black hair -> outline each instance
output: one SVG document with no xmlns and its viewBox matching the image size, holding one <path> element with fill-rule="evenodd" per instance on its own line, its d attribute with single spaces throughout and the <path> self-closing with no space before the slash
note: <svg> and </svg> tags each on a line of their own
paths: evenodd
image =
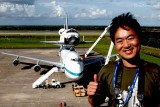
<svg viewBox="0 0 160 107">
<path fill-rule="evenodd" d="M 114 42 L 114 37 L 116 32 L 119 27 L 120 27 L 127 30 L 127 28 L 125 26 L 132 28 L 138 36 L 139 39 L 141 39 L 140 36 L 142 33 L 141 26 L 140 25 L 130 12 L 126 13 L 127 14 L 124 13 L 116 17 L 112 20 L 111 27 L 109 29 L 110 33 L 110 37 L 113 42 Z"/>
</svg>

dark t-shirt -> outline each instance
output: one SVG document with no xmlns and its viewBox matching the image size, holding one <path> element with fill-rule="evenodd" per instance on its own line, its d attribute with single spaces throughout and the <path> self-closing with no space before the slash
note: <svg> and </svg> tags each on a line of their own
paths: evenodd
<svg viewBox="0 0 160 107">
<path fill-rule="evenodd" d="M 144 94 L 143 107 L 160 107 L 160 68 L 158 65 L 151 63 L 143 61 L 142 60 L 142 64 L 144 71 L 144 85 L 143 83 L 144 89 Z M 106 66 L 102 67 L 102 68 L 98 74 L 98 79 L 100 83 L 100 84 L 99 88 L 97 92 L 97 96 L 95 97 L 95 101 L 98 102 L 100 101 L 101 102 L 105 100 L 106 96 L 109 97 L 109 106 L 113 106 L 114 104 L 114 97 L 113 80 L 113 76 L 115 68 L 117 62 L 111 62 Z M 123 64 L 122 63 L 122 68 L 121 70 L 123 71 L 122 76 L 121 86 L 121 90 L 127 90 L 128 92 L 128 86 L 130 86 L 131 85 L 133 80 L 135 76 L 136 70 L 136 68 L 128 68 L 123 66 Z M 140 70 L 139 72 L 141 72 Z"/>
</svg>

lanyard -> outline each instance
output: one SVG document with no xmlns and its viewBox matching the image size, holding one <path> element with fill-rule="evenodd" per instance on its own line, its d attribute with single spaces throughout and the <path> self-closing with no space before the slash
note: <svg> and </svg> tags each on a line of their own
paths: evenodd
<svg viewBox="0 0 160 107">
<path fill-rule="evenodd" d="M 123 105 L 123 107 L 126 105 L 131 97 L 132 93 L 136 83 L 138 76 L 139 72 L 139 68 L 137 69 L 136 70 L 136 74 L 134 80 L 132 81 L 132 85 L 130 86 L 128 94 L 125 100 L 122 105 Z M 120 66 L 121 61 L 118 61 L 117 65 L 116 63 L 116 67 L 114 73 L 113 81 L 114 95 L 116 99 L 117 95 L 118 94 L 119 94 L 117 91 L 116 82 L 117 84 L 117 74 L 119 70 L 118 69 Z M 118 86 L 118 88 L 119 88 L 119 87 Z"/>
</svg>

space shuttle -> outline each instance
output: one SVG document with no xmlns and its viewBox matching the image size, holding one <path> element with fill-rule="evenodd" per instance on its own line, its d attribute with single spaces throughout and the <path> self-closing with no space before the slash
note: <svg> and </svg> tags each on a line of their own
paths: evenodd
<svg viewBox="0 0 160 107">
<path fill-rule="evenodd" d="M 69 45 L 76 46 L 76 45 L 88 43 L 93 43 L 93 41 L 83 41 L 85 40 L 80 41 L 80 35 L 78 31 L 76 29 L 72 28 L 68 28 L 68 16 L 66 13 L 66 21 L 64 25 L 64 28 L 61 28 L 58 32 L 58 33 L 60 36 L 60 40 L 58 41 L 41 41 L 41 42 L 50 44 L 54 44 Z"/>
</svg>

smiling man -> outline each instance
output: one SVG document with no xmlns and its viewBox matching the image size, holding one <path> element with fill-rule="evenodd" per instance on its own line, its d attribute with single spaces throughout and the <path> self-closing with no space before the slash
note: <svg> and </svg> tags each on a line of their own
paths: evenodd
<svg viewBox="0 0 160 107">
<path fill-rule="evenodd" d="M 160 68 L 158 65 L 141 60 L 139 54 L 141 46 L 141 37 L 142 33 L 141 28 L 139 24 L 132 14 L 128 13 L 124 14 L 122 14 L 116 17 L 112 20 L 112 25 L 109 30 L 111 39 L 114 43 L 117 51 L 121 58 L 118 62 L 112 62 L 102 68 L 99 73 L 94 75 L 94 80 L 89 83 L 87 88 L 88 100 L 91 105 L 96 107 L 101 105 L 102 103 L 107 102 L 109 107 L 159 107 L 160 105 Z M 108 99 L 110 100 L 105 100 Z"/>
<path fill-rule="evenodd" d="M 140 43 L 138 36 L 134 31 L 135 30 L 131 30 L 133 29 L 127 26 L 123 26 L 123 28 L 121 27 L 118 28 L 116 33 L 115 34 L 114 39 L 115 47 L 117 51 L 122 58 L 123 64 L 127 67 L 134 67 L 138 66 L 136 65 L 137 62 L 134 63 L 136 64 L 133 64 L 131 62 L 131 65 L 129 60 L 135 59 L 134 58 L 139 60 Z"/>
</svg>

